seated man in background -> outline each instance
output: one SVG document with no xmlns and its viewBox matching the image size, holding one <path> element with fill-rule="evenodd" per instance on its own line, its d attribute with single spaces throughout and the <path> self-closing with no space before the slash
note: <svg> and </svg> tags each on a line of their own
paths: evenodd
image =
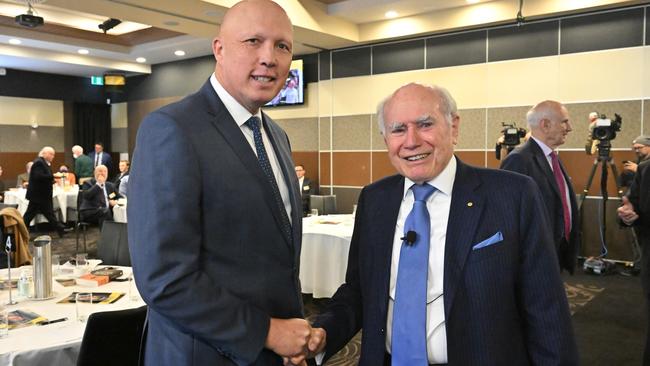
<svg viewBox="0 0 650 366">
<path fill-rule="evenodd" d="M 120 186 L 122 182 L 123 182 L 125 177 L 128 177 L 129 173 L 130 164 L 128 160 L 120 160 L 119 163 L 119 174 L 114 178 L 113 183 L 118 190 L 120 190 Z M 128 181 L 128 179 L 125 180 Z"/>
<path fill-rule="evenodd" d="M 114 184 L 107 181 L 108 171 L 107 167 L 103 165 L 98 165 L 94 171 L 94 178 L 84 183 L 82 187 L 83 194 L 79 210 L 82 220 L 92 223 L 96 223 L 101 228 L 106 219 L 112 220 L 112 208 L 117 203 L 117 199 L 122 197 L 117 191 Z"/>
<path fill-rule="evenodd" d="M 29 183 L 29 177 L 31 168 L 33 164 L 33 161 L 31 161 L 26 164 L 26 172 L 19 175 L 18 174 L 16 187 L 19 188 L 27 188 L 27 187 Z"/>
<path fill-rule="evenodd" d="M 76 179 L 75 174 L 71 172 L 69 168 L 66 164 L 62 164 L 59 168 L 58 172 L 54 174 L 55 179 L 56 183 L 62 186 L 68 185 L 71 186 L 75 184 L 76 184 Z M 61 180 L 64 179 L 62 184 Z"/>
</svg>

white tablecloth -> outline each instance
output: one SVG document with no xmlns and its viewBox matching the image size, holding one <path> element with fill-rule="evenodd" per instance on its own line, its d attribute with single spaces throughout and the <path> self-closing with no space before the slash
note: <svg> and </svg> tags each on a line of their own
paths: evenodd
<svg viewBox="0 0 650 366">
<path fill-rule="evenodd" d="M 328 215 L 303 218 L 303 228 L 301 258 L 300 277 L 303 293 L 310 293 L 316 298 L 331 297 L 338 288 L 345 280 L 350 243 L 353 231 L 354 219 L 353 215 Z"/>
<path fill-rule="evenodd" d="M 34 301 L 27 299 L 20 299 L 17 305 L 6 305 L 8 298 L 8 290 L 0 290 L 0 300 L 7 310 L 24 309 L 30 310 L 50 319 L 55 319 L 67 317 L 67 321 L 42 326 L 36 325 L 10 330 L 8 337 L 0 339 L 0 365 L 27 366 L 53 366 L 75 366 L 86 323 L 76 321 L 76 307 L 74 303 L 66 304 L 57 304 L 57 302 L 74 292 L 124 292 L 125 296 L 112 304 L 95 304 L 93 312 L 120 310 L 139 307 L 145 305 L 140 296 L 135 300 L 130 299 L 128 295 L 129 282 L 113 282 L 97 287 L 80 287 L 76 286 L 64 287 L 54 280 L 53 287 L 56 298 L 43 301 Z M 131 267 L 118 267 L 124 271 L 123 277 L 128 277 L 131 273 Z M 20 270 L 16 269 L 12 271 L 12 278 L 19 275 Z M 6 278 L 6 268 L 0 271 L 0 277 Z M 13 290 L 14 299 L 18 292 Z M 134 285 L 132 291 L 138 292 Z"/>
<path fill-rule="evenodd" d="M 68 190 L 64 190 L 56 186 L 53 192 L 53 204 L 54 210 L 60 209 L 62 222 L 67 222 L 67 207 L 76 207 L 79 188 L 77 185 L 72 185 Z M 21 188 L 17 190 L 5 192 L 5 199 L 4 203 L 11 204 L 18 204 L 18 210 L 23 216 L 26 211 L 30 201 L 26 199 L 26 189 Z M 35 220 L 37 222 L 45 222 L 47 221 L 40 213 Z"/>
</svg>

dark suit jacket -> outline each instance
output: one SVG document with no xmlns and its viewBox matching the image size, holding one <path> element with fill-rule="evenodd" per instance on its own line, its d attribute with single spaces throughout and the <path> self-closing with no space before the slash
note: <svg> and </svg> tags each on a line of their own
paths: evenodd
<svg viewBox="0 0 650 366">
<path fill-rule="evenodd" d="M 627 195 L 635 210 L 639 217 L 634 223 L 640 240 L 642 245 L 650 242 L 650 160 L 646 160 L 639 164 L 633 182 Z M 643 248 L 644 252 L 649 252 L 650 248 L 646 247 Z"/>
<path fill-rule="evenodd" d="M 41 204 L 47 204 L 47 202 L 52 202 L 53 187 L 54 179 L 53 174 L 50 167 L 44 158 L 40 157 L 34 160 L 29 176 L 29 183 L 26 194 L 26 198 L 30 201 Z"/>
<path fill-rule="evenodd" d="M 570 179 L 560 160 L 562 172 L 568 187 L 572 217 L 571 224 L 571 231 L 568 243 L 564 237 L 564 217 L 560 192 L 551 168 L 540 146 L 531 138 L 524 144 L 518 147 L 502 161 L 501 169 L 517 172 L 531 177 L 537 184 L 541 192 L 551 230 L 561 269 L 565 269 L 570 273 L 574 273 L 579 247 L 581 242 L 579 212 L 575 193 Z"/>
<path fill-rule="evenodd" d="M 109 153 L 105 151 L 103 151 L 101 158 L 101 164 L 106 166 L 107 167 L 109 172 L 111 172 L 112 166 L 112 159 Z M 92 165 L 94 168 L 96 153 L 97 152 L 93 151 L 88 154 L 88 157 L 91 159 Z"/>
<path fill-rule="evenodd" d="M 310 179 L 306 177 L 304 177 L 302 186 L 300 188 L 302 199 L 303 212 L 306 213 L 309 211 L 310 205 L 310 196 L 316 193 L 316 187 L 312 183 Z"/>
<path fill-rule="evenodd" d="M 103 196 L 103 190 L 96 184 L 96 180 L 94 178 L 82 184 L 83 195 L 80 206 L 79 211 L 82 211 L 101 208 L 106 208 L 105 204 L 102 204 Z M 113 183 L 107 181 L 105 182 L 106 192 L 109 200 L 117 200 L 121 197 L 116 187 Z"/>
<path fill-rule="evenodd" d="M 206 82 L 200 91 L 148 115 L 140 125 L 129 180 L 128 226 L 138 229 L 129 230 L 130 249 L 137 285 L 150 310 L 145 360 L 148 365 L 282 365 L 281 357 L 263 348 L 269 328 L 270 317 L 284 318 L 303 317 L 303 310 L 299 279 L 302 216 L 299 192 L 287 134 L 267 116 L 263 116 L 264 127 L 273 145 L 289 189 L 291 204 L 292 238 L 285 237 L 280 226 L 280 211 L 272 195 L 272 190 L 252 148 L 210 84 Z M 183 171 L 172 179 L 165 179 L 161 172 Z"/>
<path fill-rule="evenodd" d="M 569 310 L 550 237 L 547 231 L 540 195 L 532 180 L 515 173 L 471 167 L 458 161 L 451 203 L 445 247 L 444 281 L 443 285 L 448 357 L 448 365 L 526 365 L 530 364 L 571 365 L 578 363 Z M 372 184 L 362 190 L 358 203 L 345 283 L 337 290 L 330 307 L 316 319 L 315 326 L 323 326 L 327 332 L 326 357 L 332 356 L 362 327 L 361 366 L 382 366 L 384 356 L 391 259 L 395 227 L 403 193 L 404 177 L 396 175 Z M 504 241 L 473 251 L 473 246 L 501 231 Z"/>
</svg>

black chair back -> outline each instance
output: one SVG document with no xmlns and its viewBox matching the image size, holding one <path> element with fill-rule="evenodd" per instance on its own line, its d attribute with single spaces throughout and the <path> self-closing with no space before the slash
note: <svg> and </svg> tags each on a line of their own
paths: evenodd
<svg viewBox="0 0 650 366">
<path fill-rule="evenodd" d="M 115 365 L 130 366 L 136 366 L 140 364 L 141 344 L 145 338 L 146 332 L 146 320 L 147 307 L 143 306 L 139 308 L 116 311 L 97 312 L 90 315 L 84 333 L 76 366 L 111 366 Z"/>
<path fill-rule="evenodd" d="M 103 264 L 123 266 L 131 266 L 130 254 L 128 246 L 127 224 L 106 220 L 103 225 L 98 243 L 98 258 L 101 259 Z"/>
</svg>

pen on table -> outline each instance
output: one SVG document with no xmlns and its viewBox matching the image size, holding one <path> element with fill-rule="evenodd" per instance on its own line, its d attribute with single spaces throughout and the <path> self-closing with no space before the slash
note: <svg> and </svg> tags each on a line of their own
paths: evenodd
<svg viewBox="0 0 650 366">
<path fill-rule="evenodd" d="M 54 323 L 62 322 L 68 320 L 68 319 L 69 318 L 66 317 L 62 318 L 50 320 L 43 321 L 38 323 L 40 325 L 46 325 Z"/>
</svg>

